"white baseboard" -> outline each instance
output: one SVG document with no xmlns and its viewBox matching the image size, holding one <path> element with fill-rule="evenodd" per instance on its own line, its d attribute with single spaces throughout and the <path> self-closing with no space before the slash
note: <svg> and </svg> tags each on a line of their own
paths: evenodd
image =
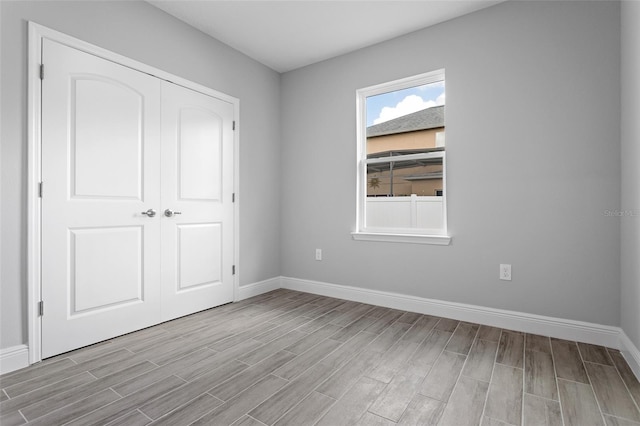
<svg viewBox="0 0 640 426">
<path fill-rule="evenodd" d="M 276 277 L 269 279 L 239 287 L 237 294 L 237 301 L 243 300 L 252 297 L 271 291 L 281 288 L 281 277 Z"/>
<path fill-rule="evenodd" d="M 0 350 L 0 374 L 4 374 L 29 366 L 28 345 L 19 345 Z"/>
<path fill-rule="evenodd" d="M 621 335 L 622 331 L 619 327 L 615 327 L 564 319 L 479 306 L 424 298 L 383 291 L 372 290 L 354 287 L 286 277 L 282 277 L 282 288 L 290 289 L 397 309 L 454 319 L 523 332 L 588 343 L 619 349 L 621 345 Z"/>
<path fill-rule="evenodd" d="M 620 351 L 637 378 L 640 378 L 640 351 L 629 338 L 623 330 L 621 330 L 620 339 Z"/>
<path fill-rule="evenodd" d="M 299 291 L 425 314 L 449 318 L 529 333 L 600 345 L 620 350 L 636 376 L 640 378 L 640 351 L 627 336 L 621 328 L 571 320 L 465 304 L 418 297 L 388 292 L 287 277 L 276 277 L 239 287 L 237 294 L 237 301 L 242 300 L 281 288 Z M 28 345 L 19 345 L 0 350 L 0 375 L 29 366 Z"/>
</svg>

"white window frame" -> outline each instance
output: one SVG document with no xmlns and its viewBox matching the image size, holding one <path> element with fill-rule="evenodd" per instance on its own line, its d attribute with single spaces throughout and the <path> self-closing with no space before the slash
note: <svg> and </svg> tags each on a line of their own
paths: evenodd
<svg viewBox="0 0 640 426">
<path fill-rule="evenodd" d="M 366 227 L 367 174 L 367 165 L 382 162 L 389 162 L 388 158 L 377 158 L 367 159 L 366 110 L 366 102 L 368 97 L 404 89 L 433 83 L 445 80 L 445 69 L 434 71 L 360 89 L 356 91 L 357 137 L 357 177 L 356 230 L 351 233 L 354 240 L 445 245 L 449 245 L 451 241 L 447 228 L 446 151 L 407 155 L 395 157 L 397 161 L 401 159 L 418 159 L 442 157 L 443 163 L 443 229 L 388 228 Z"/>
</svg>

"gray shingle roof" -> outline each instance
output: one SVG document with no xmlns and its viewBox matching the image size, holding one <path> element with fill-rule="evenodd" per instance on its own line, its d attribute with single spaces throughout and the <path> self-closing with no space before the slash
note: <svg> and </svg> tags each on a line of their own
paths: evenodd
<svg viewBox="0 0 640 426">
<path fill-rule="evenodd" d="M 391 120 L 378 124 L 367 127 L 367 137 L 373 137 L 386 135 L 400 133 L 444 127 L 444 106 L 438 106 L 429 108 Z"/>
</svg>

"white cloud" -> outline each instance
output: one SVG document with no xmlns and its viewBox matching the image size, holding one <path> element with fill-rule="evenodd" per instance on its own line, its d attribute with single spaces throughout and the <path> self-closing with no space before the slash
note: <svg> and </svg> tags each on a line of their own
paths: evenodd
<svg viewBox="0 0 640 426">
<path fill-rule="evenodd" d="M 413 94 L 406 97 L 394 107 L 383 107 L 378 118 L 374 119 L 373 124 L 378 124 L 384 122 L 434 106 L 444 105 L 445 101 L 445 94 L 444 92 L 435 100 L 430 100 L 426 101 L 420 96 Z"/>
</svg>

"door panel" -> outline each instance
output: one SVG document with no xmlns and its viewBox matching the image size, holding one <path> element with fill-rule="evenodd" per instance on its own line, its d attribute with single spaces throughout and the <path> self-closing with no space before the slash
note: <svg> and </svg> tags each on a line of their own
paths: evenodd
<svg viewBox="0 0 640 426">
<path fill-rule="evenodd" d="M 142 192 L 141 181 L 142 174 L 143 130 L 144 117 L 143 112 L 144 99 L 141 94 L 117 81 L 103 77 L 86 75 L 80 76 L 71 76 L 70 113 L 69 117 L 71 126 L 71 161 L 72 193 L 74 197 L 87 197 L 91 198 L 104 197 L 141 199 Z M 116 170 L 119 178 L 112 176 Z"/>
<path fill-rule="evenodd" d="M 143 302 L 143 233 L 141 225 L 130 227 L 106 227 L 108 228 L 70 229 L 70 252 L 69 256 L 70 268 L 70 316 L 129 303 Z"/>
<path fill-rule="evenodd" d="M 48 40 L 43 40 L 43 59 L 48 71 L 42 83 L 42 297 L 45 303 L 45 313 L 42 318 L 42 356 L 47 357 L 113 337 L 160 322 L 160 221 L 158 216 L 151 218 L 140 213 L 150 208 L 160 210 L 160 82 L 150 76 Z"/>
<path fill-rule="evenodd" d="M 223 134 L 223 122 L 221 117 L 211 111 L 189 107 L 183 107 L 178 110 L 178 133 L 177 146 L 179 158 L 179 191 L 181 200 L 205 200 L 220 201 L 222 178 L 221 153 Z"/>
<path fill-rule="evenodd" d="M 179 271 L 177 291 L 188 290 L 198 287 L 215 285 L 222 281 L 222 227 L 220 223 L 202 224 L 178 225 L 178 265 Z"/>
<path fill-rule="evenodd" d="M 234 207 L 232 202 L 234 155 L 232 130 L 234 109 L 232 104 L 167 82 L 162 82 L 162 208 L 182 213 L 162 219 L 162 240 L 165 248 L 162 253 L 163 307 L 163 319 L 167 320 L 232 301 L 233 297 L 233 280 L 232 271 L 234 247 L 233 236 Z"/>
</svg>

